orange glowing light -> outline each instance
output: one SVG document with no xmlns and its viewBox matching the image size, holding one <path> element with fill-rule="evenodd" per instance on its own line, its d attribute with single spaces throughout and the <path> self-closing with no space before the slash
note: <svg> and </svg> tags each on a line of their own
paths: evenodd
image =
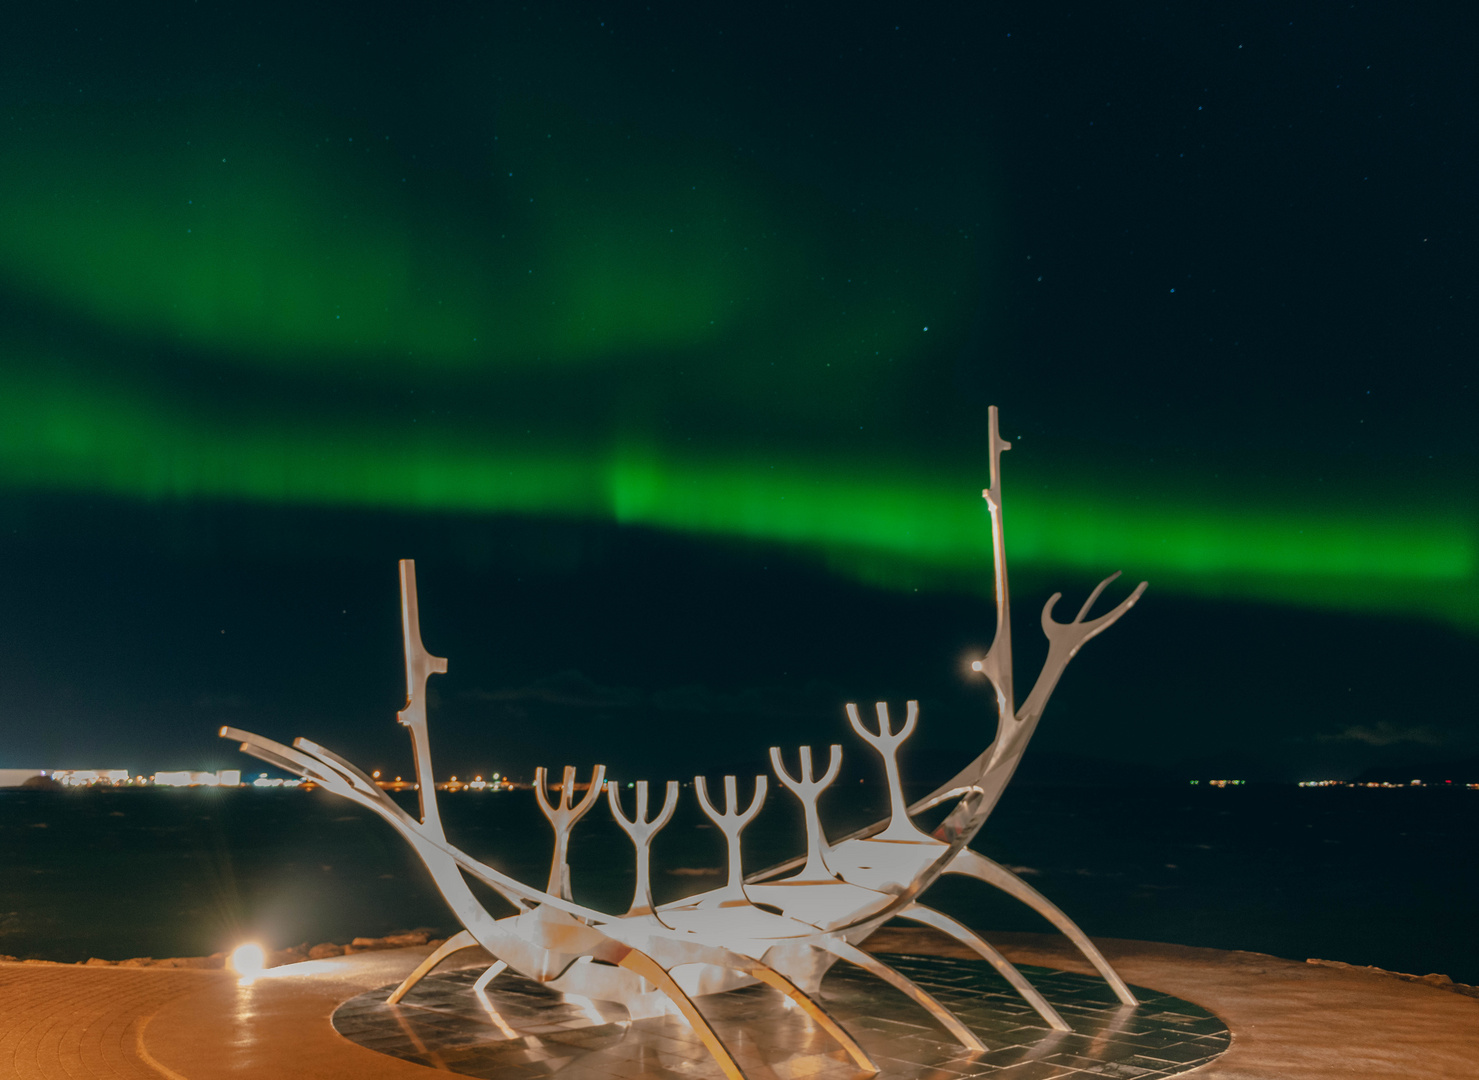
<svg viewBox="0 0 1479 1080">
<path fill-rule="evenodd" d="M 229 961 L 230 968 L 239 976 L 244 983 L 249 982 L 261 975 L 266 966 L 266 954 L 261 945 L 254 943 L 243 943 L 232 952 Z"/>
</svg>

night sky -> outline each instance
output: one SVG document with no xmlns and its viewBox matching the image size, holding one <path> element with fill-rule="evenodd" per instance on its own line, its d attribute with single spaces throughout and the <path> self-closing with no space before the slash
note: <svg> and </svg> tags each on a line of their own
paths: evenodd
<svg viewBox="0 0 1479 1080">
<path fill-rule="evenodd" d="M 1141 604 L 1070 666 L 1028 758 L 1122 777 L 1216 775 L 1301 779 L 1479 755 L 1471 672 L 1479 668 L 1479 439 L 1476 435 L 1474 18 L 1443 5 L 669 4 L 253 4 L 37 5 L 7 15 L 0 66 L 0 767 L 251 768 L 215 731 L 222 724 L 325 743 L 366 767 L 407 773 L 395 559 L 418 560 L 424 641 L 451 664 L 433 699 L 433 742 L 442 773 L 608 763 L 622 776 L 682 775 L 758 762 L 771 742 L 844 743 L 843 701 L 922 699 L 916 775 L 932 776 L 991 739 L 990 696 L 967 666 L 992 637 L 985 410 L 999 405 L 1020 683 L 1029 684 L 1044 651 L 1037 612 L 1058 589 L 1066 619 L 1100 576 L 1125 571 L 1106 601 L 1149 579 Z"/>
</svg>

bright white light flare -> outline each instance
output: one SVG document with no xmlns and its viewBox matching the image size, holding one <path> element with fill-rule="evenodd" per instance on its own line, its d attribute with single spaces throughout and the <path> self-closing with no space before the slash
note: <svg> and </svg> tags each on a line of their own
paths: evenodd
<svg viewBox="0 0 1479 1080">
<path fill-rule="evenodd" d="M 235 948 L 230 957 L 230 968 L 237 973 L 244 982 L 249 982 L 262 974 L 266 966 L 266 956 L 262 947 L 254 943 L 245 943 Z"/>
</svg>

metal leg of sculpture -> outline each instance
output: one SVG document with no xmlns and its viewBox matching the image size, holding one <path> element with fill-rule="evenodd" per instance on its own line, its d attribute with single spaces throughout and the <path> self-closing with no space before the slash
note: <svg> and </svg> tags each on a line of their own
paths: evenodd
<svg viewBox="0 0 1479 1080">
<path fill-rule="evenodd" d="M 861 1069 L 870 1073 L 877 1073 L 879 1069 L 845 1029 L 832 1017 L 818 1001 L 806 993 L 783 975 L 762 962 L 758 962 L 747 972 L 760 981 L 783 993 L 800 1007 L 816 1023 L 833 1036 Z"/>
<path fill-rule="evenodd" d="M 386 1003 L 392 1005 L 399 1003 L 414 986 L 446 959 L 455 953 L 480 946 L 474 935 L 463 929 L 451 937 L 427 957 L 422 962 L 388 997 Z"/>
<path fill-rule="evenodd" d="M 819 946 L 888 983 L 908 996 L 927 1011 L 952 1035 L 971 1052 L 984 1052 L 987 1048 L 960 1020 L 933 997 L 906 977 L 873 956 L 837 937 L 825 937 L 820 940 Z"/>
<path fill-rule="evenodd" d="M 963 925 L 940 912 L 916 903 L 898 913 L 898 917 L 916 921 L 942 931 L 968 947 L 990 963 L 1037 1012 L 1055 1030 L 1068 1031 L 1072 1029 L 1021 973 L 997 950 Z"/>
<path fill-rule="evenodd" d="M 729 1080 L 748 1080 L 726 1046 L 693 1002 L 665 969 L 649 956 L 638 950 L 628 948 L 615 962 L 646 979 L 661 990 L 674 1004 Z"/>
<path fill-rule="evenodd" d="M 488 969 L 473 987 L 473 995 L 482 1007 L 492 1022 L 506 1039 L 513 1040 L 520 1039 L 520 1035 L 503 1017 L 486 993 L 486 983 L 506 966 L 500 961 Z"/>
<path fill-rule="evenodd" d="M 838 1042 L 860 1068 L 870 1072 L 879 1071 L 861 1047 L 819 1001 L 767 960 L 720 946 L 702 944 L 697 941 L 655 937 L 648 938 L 645 947 L 647 957 L 666 972 L 683 965 L 704 964 L 745 974 L 759 982 L 783 993 Z M 598 949 L 593 955 L 603 959 L 611 959 L 608 954 Z"/>
<path fill-rule="evenodd" d="M 1117 998 L 1125 1005 L 1134 1006 L 1140 1004 L 1128 987 L 1084 932 L 1060 909 L 1026 882 L 1006 868 L 970 849 L 962 849 L 946 871 L 973 877 L 1001 890 L 1031 907 L 1049 921 L 1072 942 L 1112 988 Z"/>
<path fill-rule="evenodd" d="M 473 985 L 473 993 L 478 994 L 485 992 L 490 982 L 507 968 L 507 964 L 500 960 L 491 965 L 478 979 Z"/>
</svg>

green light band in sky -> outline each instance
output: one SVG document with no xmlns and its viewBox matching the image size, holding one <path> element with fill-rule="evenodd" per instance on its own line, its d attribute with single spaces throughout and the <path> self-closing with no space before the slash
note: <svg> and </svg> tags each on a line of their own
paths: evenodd
<svg viewBox="0 0 1479 1080">
<path fill-rule="evenodd" d="M 989 587 L 989 536 L 976 478 L 967 467 L 946 475 L 924 466 L 797 456 L 780 463 L 667 452 L 642 442 L 542 445 L 407 424 L 381 431 L 339 417 L 306 427 L 259 417 L 222 424 L 119 388 L 33 377 L 7 380 L 0 390 L 0 482 L 11 488 L 92 492 L 143 499 L 221 499 L 283 504 L 546 515 L 650 526 L 689 534 L 745 538 L 815 554 L 840 571 L 887 587 Z M 1478 545 L 1473 521 L 1431 509 L 1397 508 L 1379 520 L 1329 507 L 1240 503 L 1225 511 L 1205 510 L 1172 490 L 1120 501 L 1064 475 L 1051 486 L 1013 483 L 1013 455 L 1004 458 L 1008 548 L 1013 568 L 1099 574 L 1119 569 L 1179 591 L 1274 599 L 1351 609 L 1423 613 L 1479 626 L 1473 605 Z"/>
</svg>

